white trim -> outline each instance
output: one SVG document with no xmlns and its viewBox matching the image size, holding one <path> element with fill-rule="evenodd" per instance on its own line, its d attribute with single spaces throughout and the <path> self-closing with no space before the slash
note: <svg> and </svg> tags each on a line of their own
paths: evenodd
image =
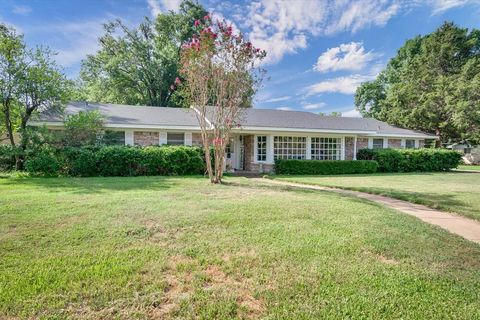
<svg viewBox="0 0 480 320">
<path fill-rule="evenodd" d="M 134 144 L 134 131 L 132 130 L 125 130 L 125 145 L 128 145 L 133 146 Z"/>
<path fill-rule="evenodd" d="M 272 135 L 267 135 L 267 148 L 266 163 L 274 163 L 274 136 Z"/>
<path fill-rule="evenodd" d="M 383 138 L 383 149 L 389 148 L 388 141 L 390 139 L 386 138 Z"/>
<path fill-rule="evenodd" d="M 254 159 L 253 163 L 268 163 L 267 161 L 267 157 L 265 161 L 259 161 L 258 158 L 258 142 L 257 137 L 262 136 L 266 136 L 266 140 L 267 146 L 266 145 L 267 150 L 266 151 L 268 156 L 268 135 L 264 135 L 260 134 L 261 135 L 254 135 L 254 143 L 253 141 L 254 147 Z"/>
<path fill-rule="evenodd" d="M 404 138 L 402 139 L 401 140 L 401 148 L 405 149 L 406 147 L 406 139 Z"/>
<path fill-rule="evenodd" d="M 311 160 L 311 152 L 312 154 L 311 147 L 311 138 L 312 138 L 311 136 L 307 136 L 306 143 L 306 158 L 304 159 L 309 160 Z"/>
<path fill-rule="evenodd" d="M 367 148 L 369 149 L 373 149 L 373 138 L 368 138 L 368 144 Z"/>
<path fill-rule="evenodd" d="M 415 148 L 419 148 L 419 140 L 417 139 L 413 140 L 415 141 L 414 144 Z"/>
<path fill-rule="evenodd" d="M 247 127 L 233 128 L 232 132 L 241 132 L 245 134 L 249 134 L 269 132 L 275 135 L 281 135 L 283 131 L 286 133 L 297 132 L 298 134 L 307 133 L 312 133 L 318 135 L 325 134 L 335 134 L 339 135 L 346 134 L 354 134 L 371 137 L 385 137 L 400 138 L 423 139 L 434 139 L 438 140 L 438 137 L 430 135 L 424 135 L 418 134 L 414 135 L 408 134 L 384 134 L 373 131 L 354 130 L 318 129 L 287 128 L 275 127 L 253 127 L 245 126 Z M 128 129 L 142 129 L 165 130 L 180 130 L 184 131 L 187 130 L 197 132 L 201 131 L 199 126 L 158 125 L 150 124 L 145 125 L 137 124 L 106 124 L 103 126 L 107 128 Z M 43 125 L 55 127 L 63 127 L 63 122 L 40 122 L 32 121 L 28 124 L 34 126 L 39 126 Z M 212 124 L 207 120 L 210 125 Z"/>
<path fill-rule="evenodd" d="M 345 160 L 345 137 L 342 137 L 341 140 L 341 160 Z"/>
<path fill-rule="evenodd" d="M 354 138 L 354 147 L 353 156 L 353 160 L 358 160 L 356 159 L 357 149 L 357 135 L 355 135 Z"/>
<path fill-rule="evenodd" d="M 190 132 L 185 132 L 184 135 L 184 145 L 187 146 L 192 146 L 192 133 Z"/>
<path fill-rule="evenodd" d="M 166 145 L 167 143 L 167 132 L 165 131 L 161 131 L 159 134 L 159 145 Z"/>
</svg>

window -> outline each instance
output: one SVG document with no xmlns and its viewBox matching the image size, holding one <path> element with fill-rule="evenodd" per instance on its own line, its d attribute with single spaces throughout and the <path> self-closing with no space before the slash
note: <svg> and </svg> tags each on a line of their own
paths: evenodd
<svg viewBox="0 0 480 320">
<path fill-rule="evenodd" d="M 274 136 L 274 159 L 306 159 L 306 137 L 300 137 L 278 136 Z"/>
<path fill-rule="evenodd" d="M 167 145 L 184 145 L 184 140 L 185 136 L 184 133 L 172 133 L 168 132 L 167 135 Z"/>
<path fill-rule="evenodd" d="M 265 136 L 257 136 L 257 161 L 266 161 L 267 143 L 267 137 Z"/>
<path fill-rule="evenodd" d="M 231 159 L 232 151 L 232 141 L 231 141 L 226 145 L 225 149 L 226 159 Z"/>
<path fill-rule="evenodd" d="M 125 132 L 123 131 L 113 131 L 107 130 L 104 135 L 103 138 L 105 144 L 108 145 L 125 145 Z"/>
<path fill-rule="evenodd" d="M 383 145 L 384 141 L 383 139 L 373 139 L 373 141 L 372 148 L 375 149 L 383 149 Z"/>
<path fill-rule="evenodd" d="M 415 148 L 415 140 L 413 140 L 407 139 L 405 142 L 405 148 Z"/>
<path fill-rule="evenodd" d="M 329 138 L 311 137 L 311 160 L 341 160 L 341 138 Z"/>
</svg>

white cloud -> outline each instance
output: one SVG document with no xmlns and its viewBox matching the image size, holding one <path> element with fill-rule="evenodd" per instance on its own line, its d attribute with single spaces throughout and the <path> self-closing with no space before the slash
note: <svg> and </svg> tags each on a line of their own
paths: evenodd
<svg viewBox="0 0 480 320">
<path fill-rule="evenodd" d="M 290 96 L 284 96 L 280 97 L 272 98 L 262 101 L 268 103 L 284 101 L 288 100 L 292 97 Z"/>
<path fill-rule="evenodd" d="M 316 103 L 304 105 L 302 108 L 305 110 L 315 110 L 325 107 L 326 104 L 322 102 L 318 103 Z"/>
<path fill-rule="evenodd" d="M 307 87 L 307 95 L 311 95 L 325 93 L 329 93 L 354 94 L 357 87 L 361 85 L 362 83 L 373 79 L 372 75 L 366 75 L 355 74 L 346 76 L 329 79 L 322 81 Z"/>
<path fill-rule="evenodd" d="M 23 15 L 25 16 L 31 13 L 32 10 L 31 7 L 24 5 L 15 5 L 13 8 L 12 12 L 15 14 Z"/>
<path fill-rule="evenodd" d="M 350 31 L 354 33 L 361 29 L 372 26 L 384 26 L 392 16 L 398 13 L 400 6 L 396 1 L 374 0 L 347 1 L 337 0 L 334 5 L 334 11 L 341 14 L 333 19 L 332 19 L 331 24 L 325 29 L 326 34 L 332 34 L 345 31 Z"/>
<path fill-rule="evenodd" d="M 287 106 L 285 106 L 276 108 L 278 110 L 286 111 L 290 111 L 294 110 L 292 108 Z"/>
<path fill-rule="evenodd" d="M 456 7 L 460 7 L 465 5 L 469 3 L 475 3 L 473 2 L 479 3 L 479 1 L 459 0 L 430 0 L 429 3 L 433 9 L 433 14 L 439 14 Z"/>
<path fill-rule="evenodd" d="M 157 17 L 162 11 L 160 7 L 160 5 L 157 0 L 147 0 L 148 5 L 150 12 L 153 17 Z"/>
<path fill-rule="evenodd" d="M 344 117 L 362 117 L 362 116 L 359 111 L 358 111 L 354 109 L 344 112 L 342 112 L 341 116 Z"/>
<path fill-rule="evenodd" d="M 147 3 L 152 16 L 155 17 L 161 13 L 163 12 L 174 11 L 178 11 L 180 7 L 182 0 L 147 0 Z"/>
<path fill-rule="evenodd" d="M 361 42 L 350 42 L 352 43 L 342 44 L 340 46 L 329 49 L 320 55 L 314 67 L 314 70 L 321 72 L 344 70 L 360 70 L 364 68 L 366 64 L 375 58 L 375 54 L 372 52 L 366 52 Z"/>
</svg>

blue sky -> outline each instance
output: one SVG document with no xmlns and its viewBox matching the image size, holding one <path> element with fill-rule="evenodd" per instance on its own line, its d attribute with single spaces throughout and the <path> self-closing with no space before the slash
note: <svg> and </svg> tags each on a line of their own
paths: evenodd
<svg viewBox="0 0 480 320">
<path fill-rule="evenodd" d="M 255 98 L 255 107 L 324 112 L 339 111 L 348 116 L 354 116 L 354 90 L 361 82 L 373 79 L 408 38 L 433 31 L 446 20 L 453 21 L 462 27 L 480 28 L 480 0 L 359 0 L 355 1 L 339 0 L 322 1 L 304 0 L 277 0 L 237 1 L 199 0 L 215 16 L 227 19 L 238 29 L 246 33 L 253 43 L 268 52 L 265 65 L 269 76 Z M 179 0 L 29 0 L 1 0 L 0 5 L 0 21 L 11 25 L 24 34 L 28 45 L 47 45 L 58 53 L 56 58 L 71 79 L 78 75 L 81 60 L 98 49 L 97 39 L 102 33 L 102 23 L 119 18 L 131 26 L 138 24 L 145 16 L 151 17 L 160 12 L 178 9 Z"/>
</svg>

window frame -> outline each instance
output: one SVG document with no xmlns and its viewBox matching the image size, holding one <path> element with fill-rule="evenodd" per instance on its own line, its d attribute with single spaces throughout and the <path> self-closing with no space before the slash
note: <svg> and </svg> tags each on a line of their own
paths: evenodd
<svg viewBox="0 0 480 320">
<path fill-rule="evenodd" d="M 384 143 L 385 145 L 384 139 L 385 138 L 372 138 L 372 149 L 384 149 Z M 381 147 L 375 147 L 375 140 L 381 140 Z"/>
<path fill-rule="evenodd" d="M 311 160 L 325 161 L 326 160 L 342 160 L 343 146 L 342 137 L 319 137 L 311 137 L 310 148 L 310 156 Z M 333 145 L 336 148 L 332 148 Z"/>
<path fill-rule="evenodd" d="M 181 145 L 185 145 L 185 132 L 167 132 L 166 137 L 166 145 L 174 146 L 177 145 L 177 146 Z M 181 140 L 174 139 L 170 140 L 169 137 L 169 135 L 182 135 L 183 137 L 183 139 Z M 171 143 L 168 141 L 173 141 L 171 140 L 179 142 L 181 141 L 181 143 Z"/>
<path fill-rule="evenodd" d="M 408 149 L 415 149 L 416 147 L 416 143 L 415 139 L 405 139 L 405 148 Z M 413 143 L 411 146 L 408 146 L 408 143 L 409 141 Z"/>
<path fill-rule="evenodd" d="M 277 135 L 273 137 L 273 156 L 274 160 L 281 159 L 288 159 L 303 160 L 307 159 L 307 136 L 295 136 L 281 135 Z"/>
<path fill-rule="evenodd" d="M 267 136 L 265 135 L 259 135 L 255 136 L 255 151 L 256 149 L 255 158 L 256 162 L 266 162 L 267 158 Z"/>
</svg>

